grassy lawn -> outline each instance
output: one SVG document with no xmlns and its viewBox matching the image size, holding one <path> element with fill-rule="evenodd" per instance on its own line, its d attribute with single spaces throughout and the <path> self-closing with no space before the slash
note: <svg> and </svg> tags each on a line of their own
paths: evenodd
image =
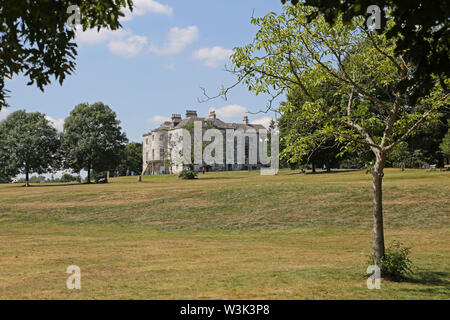
<svg viewBox="0 0 450 320">
<path fill-rule="evenodd" d="M 371 176 L 359 171 L 311 174 L 305 175 L 283 169 L 278 176 L 260 176 L 258 172 L 238 172 L 208 173 L 193 181 L 180 180 L 174 176 L 146 176 L 141 184 L 136 177 L 114 178 L 108 185 L 45 184 L 24 188 L 18 185 L 0 185 L 0 298 L 53 299 L 111 298 L 116 299 L 344 299 L 450 299 L 450 172 L 426 172 L 422 170 L 409 170 L 387 169 L 384 181 L 384 196 L 386 241 L 398 240 L 411 248 L 411 255 L 416 267 L 416 274 L 407 281 L 399 283 L 382 280 L 381 290 L 367 290 L 364 275 L 372 245 Z M 73 264 L 81 268 L 82 290 L 68 290 L 65 285 L 67 277 L 66 267 Z"/>
</svg>

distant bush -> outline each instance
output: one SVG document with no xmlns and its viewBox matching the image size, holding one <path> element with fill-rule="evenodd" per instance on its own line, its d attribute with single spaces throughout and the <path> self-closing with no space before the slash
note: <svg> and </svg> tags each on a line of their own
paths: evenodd
<svg viewBox="0 0 450 320">
<path fill-rule="evenodd" d="M 65 175 L 64 173 L 60 179 L 60 182 L 66 183 L 67 182 L 73 182 L 78 180 L 78 177 L 72 175 L 67 173 L 65 173 Z"/>
<path fill-rule="evenodd" d="M 384 257 L 383 257 L 379 266 L 381 271 L 381 277 L 389 279 L 395 281 L 400 281 L 404 280 L 407 276 L 413 274 L 413 264 L 409 256 L 410 254 L 410 248 L 402 247 L 402 243 L 395 241 L 387 248 L 386 248 Z M 372 264 L 374 260 L 374 256 L 372 254 L 370 257 L 369 263 Z"/>
<path fill-rule="evenodd" d="M 197 172 L 196 172 L 192 170 L 184 170 L 179 174 L 179 178 L 184 179 L 196 179 L 197 177 Z"/>
</svg>

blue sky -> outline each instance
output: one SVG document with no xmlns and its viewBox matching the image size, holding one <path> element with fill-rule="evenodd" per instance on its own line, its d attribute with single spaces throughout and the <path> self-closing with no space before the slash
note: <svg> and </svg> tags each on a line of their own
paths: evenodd
<svg viewBox="0 0 450 320">
<path fill-rule="evenodd" d="M 19 76 L 7 82 L 7 88 L 12 91 L 8 101 L 11 107 L 0 113 L 0 119 L 18 109 L 44 112 L 59 129 L 73 107 L 79 103 L 101 101 L 109 105 L 117 114 L 123 129 L 131 141 L 141 141 L 141 135 L 158 126 L 160 122 L 174 113 L 184 114 L 186 109 L 196 109 L 200 116 L 206 116 L 211 108 L 215 109 L 218 117 L 226 121 L 241 122 L 246 111 L 254 112 L 265 108 L 267 97 L 255 95 L 243 87 L 237 87 L 230 92 L 228 100 L 218 99 L 201 104 L 196 100 L 203 95 L 200 87 L 205 87 L 210 94 L 218 93 L 221 85 L 233 84 L 235 77 L 222 70 L 233 47 L 244 45 L 252 41 L 256 28 L 250 24 L 251 15 L 259 16 L 282 9 L 280 0 L 134 0 L 136 5 L 134 12 L 122 21 L 123 29 L 115 32 L 110 31 L 81 33 L 77 36 L 78 50 L 76 73 L 67 78 L 62 86 L 56 83 L 49 86 L 42 92 L 33 86 L 26 86 L 26 79 Z M 275 117 L 271 114 L 248 114 L 250 121 L 266 124 L 269 117 Z"/>
</svg>

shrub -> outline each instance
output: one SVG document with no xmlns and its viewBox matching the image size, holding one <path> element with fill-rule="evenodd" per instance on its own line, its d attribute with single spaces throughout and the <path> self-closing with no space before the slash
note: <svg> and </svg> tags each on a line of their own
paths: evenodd
<svg viewBox="0 0 450 320">
<path fill-rule="evenodd" d="M 65 182 L 63 183 L 77 181 L 78 177 L 72 175 L 67 173 L 66 173 L 61 177 L 60 182 Z"/>
<path fill-rule="evenodd" d="M 400 281 L 404 280 L 407 276 L 413 274 L 413 264 L 410 258 L 410 248 L 402 247 L 402 243 L 395 241 L 385 250 L 385 254 L 381 261 L 380 265 L 379 265 L 382 277 L 395 281 Z M 369 263 L 372 264 L 374 260 L 374 255 L 371 255 Z"/>
<path fill-rule="evenodd" d="M 184 170 L 179 174 L 179 178 L 184 179 L 196 179 L 197 177 L 197 173 L 195 171 L 191 170 Z"/>
</svg>

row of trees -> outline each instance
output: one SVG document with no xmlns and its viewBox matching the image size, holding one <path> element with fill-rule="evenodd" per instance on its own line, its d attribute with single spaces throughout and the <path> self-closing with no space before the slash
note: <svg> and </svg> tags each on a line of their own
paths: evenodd
<svg viewBox="0 0 450 320">
<path fill-rule="evenodd" d="M 317 168 L 325 167 L 328 171 L 332 168 L 361 168 L 369 165 L 372 160 L 371 151 L 367 146 L 357 145 L 354 151 L 345 153 L 341 152 L 344 144 L 338 142 L 331 136 L 313 138 L 312 135 L 317 134 L 318 123 L 309 123 L 307 118 L 302 116 L 302 111 L 300 107 L 306 100 L 300 89 L 296 88 L 287 94 L 287 102 L 281 103 L 284 109 L 277 122 L 280 133 L 281 165 L 292 169 L 311 168 L 314 173 Z M 449 163 L 450 152 L 446 147 L 449 134 L 448 123 L 450 116 L 449 110 L 442 110 L 433 121 L 429 122 L 427 126 L 420 127 L 414 135 L 399 143 L 387 157 L 387 165 L 404 169 L 405 167 L 418 168 L 428 164 L 436 164 L 439 168 Z M 317 89 L 324 98 L 330 103 L 334 103 L 334 95 L 333 88 L 327 85 L 321 84 Z M 312 139 L 313 143 L 303 145 L 300 153 L 295 143 L 306 137 Z M 289 104 L 295 107 L 288 108 Z"/>
<path fill-rule="evenodd" d="M 142 143 L 129 143 L 120 126 L 120 122 L 110 107 L 100 102 L 92 104 L 83 103 L 76 106 L 65 120 L 63 132 L 59 133 L 51 125 L 44 114 L 37 112 L 27 113 L 23 109 L 12 113 L 0 123 L 0 140 L 2 144 L 0 151 L 0 180 L 6 181 L 20 173 L 25 175 L 26 186 L 29 186 L 29 174 L 34 173 L 42 174 L 62 169 L 69 169 L 79 174 L 82 169 L 87 171 L 87 180 L 90 184 L 92 171 L 96 172 L 111 171 L 117 174 L 123 175 L 131 171 L 140 171 L 141 167 Z"/>
</svg>

